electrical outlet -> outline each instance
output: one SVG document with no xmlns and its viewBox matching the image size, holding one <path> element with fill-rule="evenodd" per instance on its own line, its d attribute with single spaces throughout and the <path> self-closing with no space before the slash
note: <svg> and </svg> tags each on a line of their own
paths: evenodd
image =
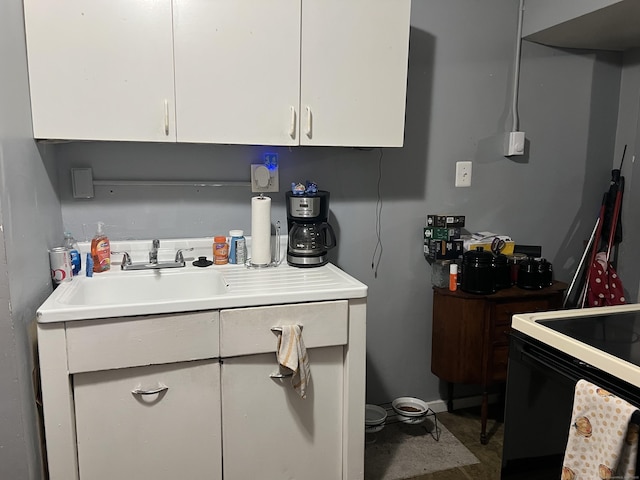
<svg viewBox="0 0 640 480">
<path fill-rule="evenodd" d="M 467 187 L 471 186 L 472 168 L 472 161 L 460 161 L 456 162 L 456 166 L 455 187 Z"/>
<path fill-rule="evenodd" d="M 254 193 L 279 192 L 279 174 L 277 166 L 269 168 L 263 164 L 251 164 L 251 188 Z"/>
<path fill-rule="evenodd" d="M 507 133 L 505 136 L 504 156 L 508 156 L 523 155 L 525 150 L 525 132 L 514 132 L 516 131 Z"/>
</svg>

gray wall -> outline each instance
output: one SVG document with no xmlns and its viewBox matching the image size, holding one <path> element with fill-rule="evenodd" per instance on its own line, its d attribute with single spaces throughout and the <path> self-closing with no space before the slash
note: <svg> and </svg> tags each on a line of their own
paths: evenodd
<svg viewBox="0 0 640 480">
<path fill-rule="evenodd" d="M 274 149 L 233 146 L 102 143 L 75 143 L 55 145 L 65 226 L 81 238 L 90 238 L 97 220 L 105 221 L 113 239 L 220 235 L 232 228 L 242 228 L 250 234 L 250 192 L 246 189 L 200 189 L 177 187 L 98 187 L 93 200 L 72 200 L 69 182 L 69 168 L 91 166 L 96 179 L 174 179 L 247 180 L 251 162 L 259 162 L 264 151 L 279 152 L 281 192 L 273 196 L 273 220 L 285 221 L 283 191 L 291 181 L 313 180 L 331 193 L 332 222 L 338 234 L 339 246 L 332 254 L 333 261 L 369 286 L 368 341 L 368 402 L 383 402 L 400 395 L 415 395 L 430 401 L 443 397 L 442 385 L 430 372 L 431 315 L 430 268 L 422 255 L 422 230 L 427 212 L 465 214 L 470 231 L 487 230 L 510 234 L 518 243 L 543 245 L 543 254 L 555 264 L 557 278 L 569 281 L 593 225 L 602 193 L 607 188 L 614 146 L 621 59 L 617 55 L 562 51 L 524 42 L 520 95 L 520 124 L 529 139 L 527 156 L 510 160 L 503 157 L 497 139 L 511 127 L 511 101 L 517 19 L 517 2 L 506 0 L 478 1 L 413 1 L 412 11 L 405 144 L 403 149 L 286 148 Z M 455 161 L 470 160 L 474 163 L 472 187 L 454 188 Z M 376 246 L 376 211 L 379 169 L 382 175 L 380 184 L 382 257 L 373 258 Z"/>
<path fill-rule="evenodd" d="M 246 189 L 159 187 L 99 187 L 93 200 L 73 200 L 68 171 L 73 167 L 92 167 L 96 179 L 187 179 L 248 180 L 250 163 L 259 161 L 266 150 L 279 152 L 281 192 L 273 196 L 273 220 L 285 221 L 283 198 L 286 185 L 293 181 L 313 180 L 332 194 L 331 219 L 339 237 L 339 247 L 332 252 L 332 261 L 369 286 L 367 402 L 380 403 L 401 395 L 414 395 L 429 401 L 443 398 L 445 389 L 430 372 L 431 316 L 430 268 L 422 255 L 422 230 L 427 212 L 465 214 L 469 231 L 488 230 L 510 234 L 518 243 L 543 245 L 543 254 L 554 263 L 557 278 L 569 281 L 595 220 L 602 193 L 607 189 L 614 152 L 622 59 L 620 55 L 568 52 L 524 42 L 520 91 L 520 125 L 528 137 L 527 156 L 509 160 L 503 157 L 497 139 L 511 127 L 511 96 L 517 1 L 413 0 L 405 143 L 404 149 L 269 148 L 233 146 L 112 143 L 74 143 L 34 146 L 29 128 L 26 72 L 19 0 L 0 3 L 0 59 L 4 65 L 0 97 L 1 208 L 5 256 L 0 256 L 0 343 L 4 359 L 0 364 L 0 478 L 37 478 L 36 436 L 30 379 L 29 325 L 35 308 L 50 290 L 46 249 L 61 241 L 63 224 L 80 239 L 91 237 L 96 220 L 106 221 L 112 239 L 193 236 L 210 236 L 241 227 L 250 234 L 250 192 Z M 471 188 L 453 188 L 456 160 L 473 160 L 473 179 Z M 378 204 L 382 250 L 376 258 Z"/>
<path fill-rule="evenodd" d="M 7 0 L 0 3 L 0 62 L 2 69 L 0 82 L 0 336 L 0 478 L 15 480 L 42 478 L 35 396 L 32 382 L 33 360 L 33 331 L 35 310 L 51 291 L 47 249 L 61 233 L 61 213 L 54 182 L 55 173 L 50 160 L 43 162 L 32 136 L 21 0 Z"/>
<path fill-rule="evenodd" d="M 635 210 L 640 203 L 640 162 L 634 161 L 634 157 L 640 150 L 640 48 L 625 53 L 622 75 L 617 135 L 616 140 L 616 152 L 612 168 L 620 168 L 625 144 L 627 148 L 621 174 L 625 177 L 625 189 L 622 210 L 623 232 L 623 240 L 619 248 L 619 255 L 617 269 L 624 286 L 628 301 L 637 302 L 640 295 L 640 272 L 638 268 L 637 246 L 640 241 L 640 219 Z"/>
</svg>

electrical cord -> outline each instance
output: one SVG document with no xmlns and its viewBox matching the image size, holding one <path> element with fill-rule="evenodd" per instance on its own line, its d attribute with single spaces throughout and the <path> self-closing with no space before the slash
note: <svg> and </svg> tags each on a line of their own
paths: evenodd
<svg viewBox="0 0 640 480">
<path fill-rule="evenodd" d="M 381 215 L 383 203 L 381 193 L 382 165 L 383 152 L 382 148 L 379 148 L 380 154 L 378 160 L 378 171 L 377 190 L 376 213 L 375 233 L 376 235 L 376 245 L 372 257 L 371 267 L 374 272 L 374 278 L 377 278 L 378 269 L 381 259 L 383 251 L 383 247 L 381 237 Z"/>
<path fill-rule="evenodd" d="M 519 4 L 518 21 L 514 70 L 513 87 L 512 110 L 512 132 L 518 131 L 519 125 L 518 103 L 520 67 L 521 47 L 522 42 L 521 38 L 522 34 L 523 17 L 524 9 L 524 0 L 520 0 Z"/>
</svg>

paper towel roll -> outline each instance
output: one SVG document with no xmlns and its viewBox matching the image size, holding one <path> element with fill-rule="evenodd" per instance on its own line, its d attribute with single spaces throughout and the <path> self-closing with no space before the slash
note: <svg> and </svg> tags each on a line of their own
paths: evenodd
<svg viewBox="0 0 640 480">
<path fill-rule="evenodd" d="M 251 228 L 251 263 L 254 265 L 266 265 L 271 263 L 271 218 L 270 214 L 271 204 L 271 198 L 264 196 L 252 197 L 251 205 L 252 209 Z"/>
</svg>

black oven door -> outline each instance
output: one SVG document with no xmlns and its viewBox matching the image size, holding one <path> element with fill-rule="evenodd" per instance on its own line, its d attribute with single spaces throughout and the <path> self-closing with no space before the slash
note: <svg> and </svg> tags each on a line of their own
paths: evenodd
<svg viewBox="0 0 640 480">
<path fill-rule="evenodd" d="M 578 360 L 514 330 L 511 338 L 505 403 L 503 456 L 501 478 L 513 480 L 517 479 L 556 480 L 561 477 L 562 463 L 569 433 L 575 384 L 582 378 L 606 389 L 635 405 L 640 405 L 640 401 L 637 388 Z"/>
</svg>

